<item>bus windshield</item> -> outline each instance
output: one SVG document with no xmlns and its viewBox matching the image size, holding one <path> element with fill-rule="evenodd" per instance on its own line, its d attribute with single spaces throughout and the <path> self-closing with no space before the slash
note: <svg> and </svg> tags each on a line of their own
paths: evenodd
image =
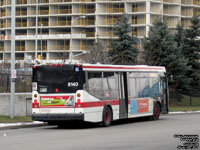
<svg viewBox="0 0 200 150">
<path fill-rule="evenodd" d="M 79 69 L 78 71 L 74 69 L 75 67 L 68 66 L 60 67 L 51 67 L 51 68 L 48 66 L 38 66 L 37 68 L 33 70 L 33 82 L 37 82 L 38 88 L 38 92 L 41 93 L 74 93 L 78 90 L 82 89 L 83 85 L 83 79 L 84 79 L 81 71 Z"/>
</svg>

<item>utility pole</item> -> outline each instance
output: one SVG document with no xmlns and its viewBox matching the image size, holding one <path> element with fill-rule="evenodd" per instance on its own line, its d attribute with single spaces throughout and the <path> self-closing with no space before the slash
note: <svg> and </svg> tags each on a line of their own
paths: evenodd
<svg viewBox="0 0 200 150">
<path fill-rule="evenodd" d="M 12 8 L 11 17 L 11 89 L 10 104 L 10 118 L 13 119 L 14 119 L 14 113 L 15 97 L 15 81 L 16 77 L 15 62 L 15 10 L 16 12 L 15 4 L 15 0 L 12 0 L 12 6 L 11 10 Z"/>
</svg>

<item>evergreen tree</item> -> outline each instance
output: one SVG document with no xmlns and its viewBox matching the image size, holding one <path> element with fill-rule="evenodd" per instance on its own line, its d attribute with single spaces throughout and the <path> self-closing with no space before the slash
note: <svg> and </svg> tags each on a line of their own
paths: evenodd
<svg viewBox="0 0 200 150">
<path fill-rule="evenodd" d="M 115 34 L 116 35 L 118 36 L 118 39 L 113 41 L 111 45 L 111 49 L 109 51 L 109 55 L 111 58 L 111 62 L 114 64 L 136 64 L 137 62 L 137 55 L 138 51 L 136 47 L 135 47 L 138 41 L 139 40 L 135 37 L 131 36 L 131 27 L 129 23 L 128 22 L 128 17 L 125 15 L 123 15 L 121 21 L 118 21 L 114 28 Z"/>
<path fill-rule="evenodd" d="M 173 35 L 171 35 L 169 30 L 167 24 L 162 21 L 162 20 L 158 19 L 153 23 L 153 27 L 151 27 L 148 36 L 144 41 L 144 48 L 146 52 L 146 63 L 149 65 L 154 65 L 165 66 L 167 70 L 167 76 L 169 77 L 173 76 L 173 85 L 176 89 L 180 89 L 187 88 L 189 81 L 185 76 L 185 75 L 188 71 L 189 67 L 187 65 L 187 59 L 184 58 L 182 54 L 180 47 L 179 49 Z"/>
<path fill-rule="evenodd" d="M 182 25 L 178 24 L 176 27 L 176 32 L 174 36 L 174 40 L 175 40 L 179 49 L 180 47 L 182 52 L 184 41 L 185 35 L 185 31 Z"/>
<path fill-rule="evenodd" d="M 200 19 L 196 16 L 194 16 L 191 20 L 191 26 L 187 29 L 186 30 L 183 47 L 183 52 L 184 56 L 188 59 L 188 63 L 191 67 L 191 69 L 188 74 L 187 73 L 188 78 L 192 78 L 191 87 L 191 89 L 196 90 L 199 92 L 198 90 L 200 90 L 200 54 L 200 38 L 199 40 L 200 34 Z"/>
</svg>

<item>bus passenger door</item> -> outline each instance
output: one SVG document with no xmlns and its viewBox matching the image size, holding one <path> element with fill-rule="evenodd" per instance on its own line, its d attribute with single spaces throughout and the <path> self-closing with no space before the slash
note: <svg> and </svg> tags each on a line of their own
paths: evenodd
<svg viewBox="0 0 200 150">
<path fill-rule="evenodd" d="M 118 78 L 119 94 L 120 105 L 119 108 L 119 117 L 120 119 L 127 118 L 128 118 L 128 96 L 127 81 L 127 73 L 123 72 L 119 72 L 121 73 L 118 73 Z"/>
<path fill-rule="evenodd" d="M 162 92 L 161 99 L 162 105 L 161 108 L 162 106 L 161 110 L 162 108 L 162 113 L 168 113 L 168 90 L 167 77 L 161 77 L 161 78 L 160 82 L 162 91 L 161 94 Z"/>
</svg>

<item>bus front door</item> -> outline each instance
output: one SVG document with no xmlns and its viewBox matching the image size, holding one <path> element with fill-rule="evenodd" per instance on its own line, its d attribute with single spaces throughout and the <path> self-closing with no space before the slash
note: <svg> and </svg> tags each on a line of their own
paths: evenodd
<svg viewBox="0 0 200 150">
<path fill-rule="evenodd" d="M 124 72 L 120 73 L 122 72 L 118 73 L 119 93 L 120 106 L 119 107 L 119 118 L 122 119 L 124 118 L 128 118 L 128 91 L 127 87 L 128 89 L 127 84 L 127 73 Z"/>
</svg>

